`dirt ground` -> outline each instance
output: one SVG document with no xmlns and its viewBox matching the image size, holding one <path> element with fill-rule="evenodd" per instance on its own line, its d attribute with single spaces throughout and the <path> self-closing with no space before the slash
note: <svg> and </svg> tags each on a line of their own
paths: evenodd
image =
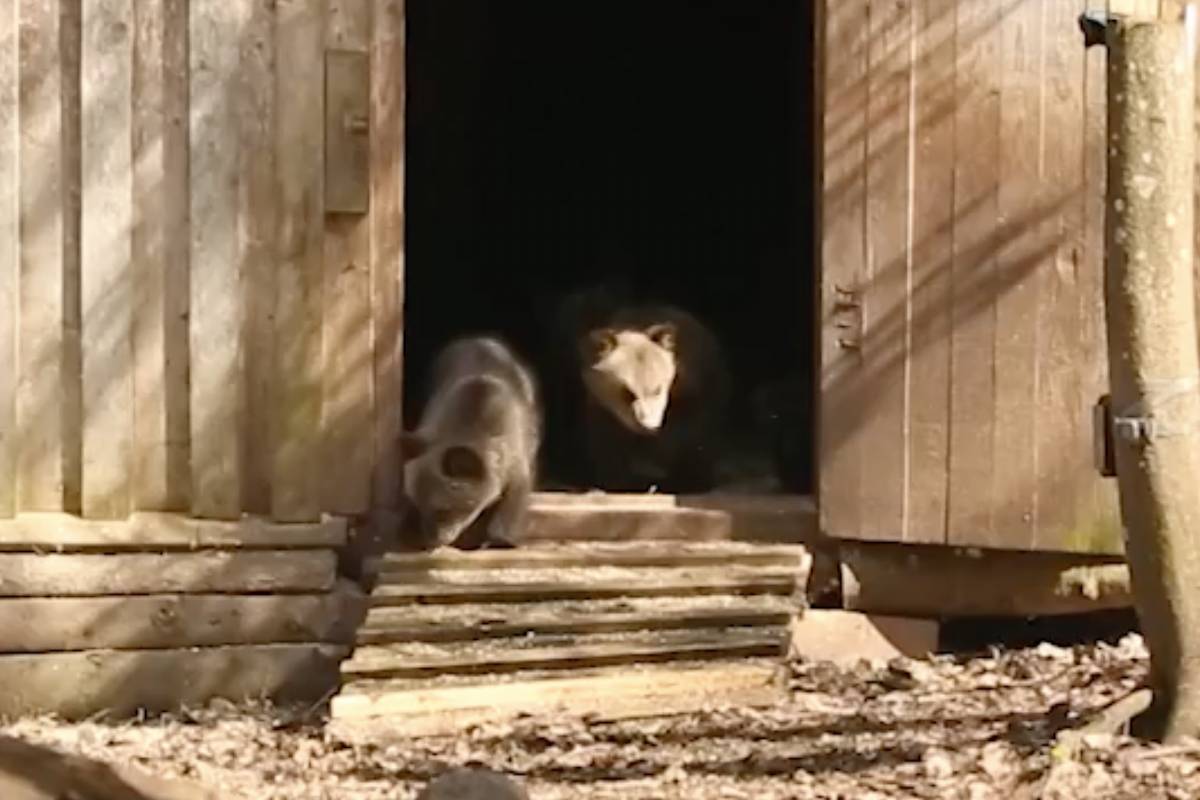
<svg viewBox="0 0 1200 800">
<path fill-rule="evenodd" d="M 1200 798 L 1200 745 L 1168 748 L 1105 735 L 1088 736 L 1075 748 L 1056 747 L 1056 734 L 1086 721 L 1091 713 L 1136 688 L 1145 676 L 1146 658 L 1142 639 L 1132 634 L 1119 642 L 1063 648 L 1044 644 L 1034 648 L 839 669 L 827 664 L 793 663 L 790 700 L 779 708 L 723 710 L 671 719 L 591 725 L 579 719 L 523 720 L 514 724 L 468 731 L 461 738 L 415 740 L 401 745 L 349 747 L 328 739 L 318 721 L 297 724 L 294 713 L 221 707 L 138 724 L 61 724 L 49 719 L 23 720 L 0 728 L 0 733 L 114 763 L 129 764 L 163 777 L 188 777 L 216 790 L 219 797 L 362 800 L 413 798 L 421 784 L 448 766 L 476 762 L 521 776 L 534 800 L 665 799 L 886 798 L 1038 799 Z"/>
</svg>

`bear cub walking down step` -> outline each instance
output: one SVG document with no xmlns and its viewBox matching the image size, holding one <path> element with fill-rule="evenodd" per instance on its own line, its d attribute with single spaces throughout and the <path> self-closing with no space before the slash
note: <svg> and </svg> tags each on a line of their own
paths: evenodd
<svg viewBox="0 0 1200 800">
<path fill-rule="evenodd" d="M 584 427 L 593 476 L 601 488 L 613 491 L 645 491 L 652 488 L 671 493 L 693 493 L 711 490 L 715 483 L 715 468 L 723 443 L 725 416 L 730 394 L 730 376 L 722 349 L 714 334 L 692 314 L 671 306 L 620 307 L 607 316 L 605 323 L 590 328 L 578 341 L 581 374 L 585 390 Z"/>
<path fill-rule="evenodd" d="M 425 547 L 454 545 L 465 550 L 486 546 L 515 547 L 523 532 L 533 486 L 541 434 L 541 409 L 537 382 L 529 369 L 501 340 L 491 337 L 469 337 L 450 342 L 436 357 L 431 372 L 430 393 L 417 429 L 401 436 L 401 455 L 404 460 L 403 480 L 410 520 L 416 524 Z"/>
</svg>

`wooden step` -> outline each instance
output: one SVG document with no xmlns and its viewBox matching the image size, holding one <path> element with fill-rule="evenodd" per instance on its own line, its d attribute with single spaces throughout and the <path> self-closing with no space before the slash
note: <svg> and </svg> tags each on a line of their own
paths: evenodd
<svg viewBox="0 0 1200 800">
<path fill-rule="evenodd" d="M 576 599 L 721 595 L 790 595 L 797 591 L 797 574 L 792 571 L 747 571 L 710 569 L 705 571 L 665 570 L 657 573 L 617 578 L 587 578 L 586 573 L 557 580 L 538 579 L 527 575 L 503 575 L 499 571 L 486 573 L 483 580 L 458 582 L 457 578 L 467 573 L 430 575 L 403 582 L 398 578 L 381 582 L 372 593 L 372 606 L 393 606 L 424 603 L 526 603 Z"/>
<path fill-rule="evenodd" d="M 342 740 L 378 742 L 385 739 L 418 736 L 461 735 L 468 726 L 503 721 L 526 715 L 570 714 L 600 721 L 690 713 L 731 705 L 765 707 L 781 702 L 785 693 L 782 666 L 768 663 L 721 663 L 704 665 L 619 667 L 587 670 L 563 676 L 526 678 L 499 683 L 485 678 L 469 684 L 411 687 L 376 681 L 351 682 L 331 702 L 329 732 Z"/>
<path fill-rule="evenodd" d="M 728 542 L 797 543 L 814 541 L 818 530 L 816 507 L 812 497 L 795 495 L 706 494 L 702 495 L 630 494 L 543 492 L 532 497 L 526 541 L 605 541 L 620 542 L 666 540 Z"/>
<path fill-rule="evenodd" d="M 369 571 L 382 575 L 437 570 L 459 570 L 552 568 L 621 567 L 628 568 L 710 566 L 773 566 L 793 569 L 802 567 L 809 554 L 806 548 L 800 546 L 731 544 L 677 543 L 593 543 L 588 545 L 569 544 L 540 546 L 502 550 L 460 551 L 447 547 L 430 553 L 391 553 L 368 563 Z"/>
<path fill-rule="evenodd" d="M 788 625 L 794 612 L 791 604 L 769 597 L 766 603 L 750 601 L 700 605 L 690 598 L 663 608 L 645 608 L 637 610 L 619 610 L 630 607 L 628 603 L 612 604 L 607 608 L 599 604 L 580 603 L 565 607 L 549 608 L 542 604 L 508 606 L 495 604 L 455 606 L 463 612 L 452 616 L 440 610 L 424 619 L 419 613 L 428 606 L 406 607 L 378 607 L 371 610 L 356 636 L 359 645 L 411 642 L 450 642 L 534 635 L 571 634 L 578 635 L 638 631 Z"/>
<path fill-rule="evenodd" d="M 345 679 L 410 678 L 451 674 L 499 673 L 535 669 L 565 669 L 641 663 L 783 655 L 786 642 L 786 628 L 754 628 L 639 632 L 618 637 L 598 635 L 573 640 L 569 637 L 538 636 L 476 642 L 455 646 L 442 646 L 420 643 L 359 647 L 349 661 L 342 663 L 342 674 Z"/>
</svg>

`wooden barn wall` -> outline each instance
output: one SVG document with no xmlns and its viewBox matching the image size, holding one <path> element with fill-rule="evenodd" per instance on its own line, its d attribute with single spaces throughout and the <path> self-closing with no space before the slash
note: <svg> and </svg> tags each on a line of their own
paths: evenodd
<svg viewBox="0 0 1200 800">
<path fill-rule="evenodd" d="M 1084 50 L 1076 18 L 1089 4 L 1079 0 L 841 0 L 825 3 L 822 345 L 821 514 L 826 533 L 847 538 L 1044 550 L 1119 552 L 1121 547 L 1114 485 L 1096 475 L 1092 458 L 1091 406 L 1106 389 L 1102 275 L 1104 170 L 1104 48 Z"/>
<path fill-rule="evenodd" d="M 280 521 L 311 521 L 325 512 L 355 513 L 394 502 L 396 468 L 393 444 L 399 414 L 403 244 L 403 0 L 87 0 L 0 0 L 0 518 L 27 511 L 62 511 L 115 520 L 137 510 L 173 511 L 222 520 L 259 512 Z M 369 51 L 371 66 L 371 214 L 326 215 L 323 205 L 324 131 L 324 49 Z"/>
</svg>

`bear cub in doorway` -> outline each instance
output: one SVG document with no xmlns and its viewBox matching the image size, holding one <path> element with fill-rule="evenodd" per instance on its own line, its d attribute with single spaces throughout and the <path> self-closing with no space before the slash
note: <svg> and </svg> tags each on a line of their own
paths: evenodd
<svg viewBox="0 0 1200 800">
<path fill-rule="evenodd" d="M 579 372 L 584 390 L 583 426 L 594 482 L 609 491 L 646 491 L 652 489 L 673 493 L 693 493 L 711 490 L 716 482 L 715 468 L 723 446 L 725 416 L 731 392 L 730 376 L 722 348 L 713 333 L 692 314 L 670 305 L 615 307 L 600 324 L 588 326 L 576 339 Z"/>
<path fill-rule="evenodd" d="M 534 486 L 542 417 L 538 385 L 529 367 L 499 338 L 481 336 L 458 339 L 445 346 L 436 357 L 431 371 L 430 394 L 417 428 L 400 436 L 404 488 L 410 519 L 417 526 L 424 547 L 453 545 L 462 549 L 517 546 L 523 533 L 530 497 Z"/>
</svg>

